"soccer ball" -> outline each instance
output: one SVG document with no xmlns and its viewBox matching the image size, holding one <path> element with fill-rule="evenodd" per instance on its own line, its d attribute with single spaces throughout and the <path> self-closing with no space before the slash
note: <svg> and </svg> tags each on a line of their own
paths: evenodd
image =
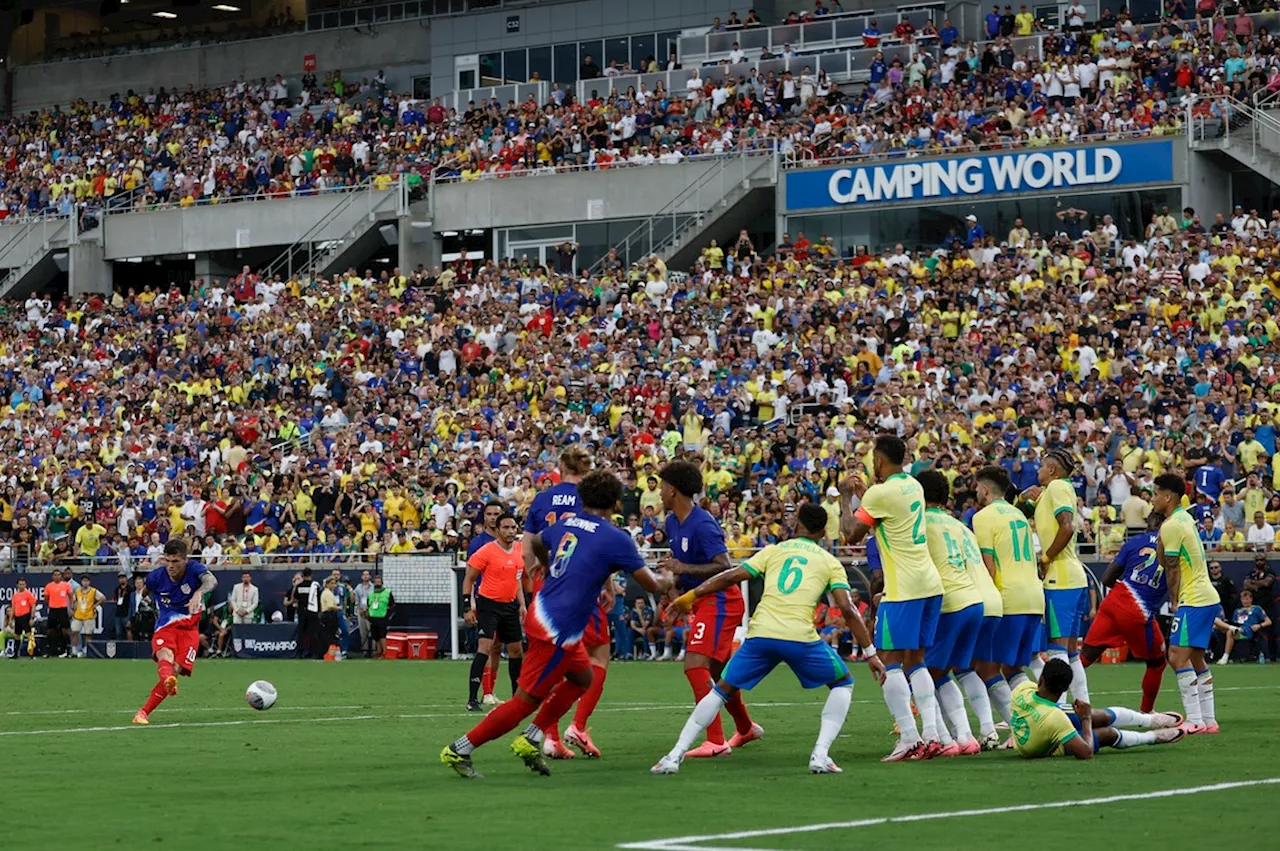
<svg viewBox="0 0 1280 851">
<path fill-rule="evenodd" d="M 245 694 L 246 700 L 251 708 L 262 711 L 270 709 L 277 701 L 277 690 L 271 683 L 261 680 L 251 683 Z"/>
<path fill-rule="evenodd" d="M 277 610 L 271 614 L 271 623 L 279 623 L 283 622 L 283 613 Z"/>
</svg>

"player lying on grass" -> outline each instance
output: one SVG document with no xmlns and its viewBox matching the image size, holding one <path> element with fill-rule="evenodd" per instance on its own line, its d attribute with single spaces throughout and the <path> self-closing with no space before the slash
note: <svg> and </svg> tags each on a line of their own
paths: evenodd
<svg viewBox="0 0 1280 851">
<path fill-rule="evenodd" d="M 1091 759 L 1102 746 L 1123 749 L 1144 745 L 1169 744 L 1180 740 L 1187 735 L 1181 728 L 1184 719 L 1177 713 L 1143 713 L 1121 707 L 1094 710 L 1089 704 L 1079 700 L 1074 701 L 1074 712 L 1064 712 L 1056 703 L 1071 685 L 1073 670 L 1065 659 L 1054 657 L 1047 661 L 1038 683 L 1023 682 L 1013 689 L 1011 727 L 1015 752 L 1028 759 L 1069 754 L 1078 759 Z M 1117 729 L 1117 724 L 1141 728 L 1142 732 Z"/>
<path fill-rule="evenodd" d="M 811 773 L 840 773 L 840 769 L 829 756 L 829 748 L 844 724 L 852 699 L 853 680 L 845 663 L 831 646 L 819 638 L 813 624 L 813 611 L 820 600 L 830 592 L 879 681 L 885 672 L 876 654 L 869 631 L 853 606 L 844 565 L 819 546 L 825 535 L 827 512 L 819 506 L 808 502 L 798 510 L 798 537 L 767 547 L 740 566 L 722 572 L 680 596 L 674 603 L 682 612 L 691 610 L 696 602 L 754 577 L 764 577 L 764 592 L 749 625 L 745 641 L 731 659 L 709 694 L 700 699 L 671 751 L 650 769 L 653 774 L 676 774 L 690 746 L 719 715 L 721 708 L 742 690 L 751 690 L 780 663 L 786 663 L 807 690 L 825 685 L 831 690 L 821 715 L 820 732 L 809 761 Z"/>
</svg>

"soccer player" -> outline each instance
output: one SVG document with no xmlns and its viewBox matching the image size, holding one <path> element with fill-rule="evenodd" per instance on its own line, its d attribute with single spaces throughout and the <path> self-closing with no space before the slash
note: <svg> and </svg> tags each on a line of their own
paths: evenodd
<svg viewBox="0 0 1280 851">
<path fill-rule="evenodd" d="M 665 530 L 672 555 L 659 566 L 675 575 L 682 591 L 692 591 L 705 580 L 731 568 L 723 530 L 711 514 L 696 504 L 695 498 L 703 489 L 703 475 L 696 465 L 686 461 L 673 461 L 659 471 L 661 501 L 666 512 Z M 745 606 L 739 586 L 730 586 L 699 599 L 690 611 L 685 648 L 684 671 L 698 704 L 710 693 L 731 655 L 734 635 L 745 614 Z M 684 755 L 691 758 L 711 758 L 729 755 L 734 747 L 740 747 L 763 736 L 763 728 L 752 721 L 740 694 L 735 692 L 725 703 L 735 722 L 736 733 L 727 743 L 718 716 L 708 724 L 705 743 Z"/>
<path fill-rule="evenodd" d="M 1023 498 L 1035 506 L 1034 515 L 1035 528 L 1042 550 L 1040 559 L 1045 601 L 1044 622 L 1048 640 L 1046 659 L 1059 658 L 1067 660 L 1072 669 L 1071 692 L 1074 699 L 1089 703 L 1086 673 L 1078 651 L 1078 642 L 1084 620 L 1089 613 L 1090 603 L 1086 573 L 1077 553 L 1075 524 L 1076 494 L 1070 478 L 1076 463 L 1068 450 L 1056 447 L 1046 453 L 1038 474 L 1039 486 L 1024 491 Z"/>
<path fill-rule="evenodd" d="M 1002 616 L 990 641 L 990 652 L 979 651 L 980 663 L 974 667 L 984 681 L 992 704 L 1005 722 L 1011 719 L 1011 689 L 1028 679 L 1023 670 L 1029 663 L 1041 639 L 1044 596 L 1031 545 L 1030 527 L 1024 515 L 1004 499 L 1012 486 L 1007 471 L 1002 467 L 993 465 L 980 469 L 975 484 L 977 504 L 983 507 L 973 516 L 973 527 L 984 562 L 1001 596 Z"/>
<path fill-rule="evenodd" d="M 523 654 L 523 637 L 521 626 L 526 606 L 522 585 L 523 558 L 515 543 L 519 528 L 514 516 L 508 513 L 501 516 L 498 522 L 497 538 L 481 547 L 468 559 L 462 585 L 463 597 L 472 603 L 463 617 L 469 625 L 478 625 L 479 637 L 477 653 L 472 661 L 469 683 L 468 711 L 478 711 L 482 708 L 478 698 L 484 672 L 496 640 L 506 647 L 508 658 L 508 665 L 513 694 L 518 684 Z M 486 577 L 484 593 L 474 589 L 477 577 Z"/>
<path fill-rule="evenodd" d="M 943 586 L 927 545 L 924 493 L 918 481 L 903 472 L 907 446 L 899 437 L 883 433 L 875 438 L 872 462 L 877 483 L 869 488 L 861 475 L 848 476 L 840 482 L 841 531 L 847 545 L 858 544 L 873 528 L 882 560 L 884 590 L 875 625 L 875 645 L 879 647 L 886 669 L 883 691 L 885 701 L 898 724 L 900 738 L 893 750 L 881 761 L 890 762 L 933 758 L 942 749 L 938 739 L 935 685 L 925 664 L 925 650 L 933 643 L 942 606 Z M 918 729 L 912 711 L 913 696 L 922 722 Z M 852 497 L 859 496 L 862 504 L 854 511 Z"/>
<path fill-rule="evenodd" d="M 720 708 L 738 691 L 755 687 L 780 663 L 786 663 L 807 690 L 825 685 L 831 690 L 822 711 L 819 735 L 809 760 L 809 772 L 816 774 L 841 773 L 828 750 L 841 729 L 851 705 L 853 680 L 845 663 L 831 646 L 819 638 L 813 624 L 813 608 L 830 592 L 859 644 L 866 649 L 868 663 L 879 680 L 884 672 L 866 627 L 852 603 L 844 565 L 822 548 L 828 514 L 821 506 L 807 502 L 799 508 L 797 538 L 768 546 L 738 567 L 724 571 L 677 598 L 673 604 L 681 611 L 690 611 L 698 601 L 756 576 L 764 579 L 764 592 L 748 627 L 747 636 L 711 692 L 699 701 L 671 751 L 650 769 L 652 774 L 676 774 L 692 742 L 719 717 Z"/>
<path fill-rule="evenodd" d="M 1024 758 L 1037 758 L 1062 755 L 1091 760 L 1101 747 L 1124 749 L 1142 745 L 1169 744 L 1185 738 L 1181 716 L 1176 713 L 1140 713 L 1120 706 L 1094 710 L 1087 702 L 1076 700 L 1073 706 L 1074 712 L 1066 712 L 1057 703 L 1070 686 L 1073 671 L 1068 662 L 1056 655 L 1047 661 L 1037 684 L 1028 680 L 1020 683 L 1013 691 L 1013 720 L 1011 724 L 1014 751 Z M 1138 727 L 1147 732 L 1122 731 L 1115 725 Z"/>
<path fill-rule="evenodd" d="M 190 677 L 199 646 L 199 620 L 204 596 L 217 588 L 216 579 L 204 564 L 188 558 L 187 546 L 182 539 L 172 538 L 164 546 L 163 565 L 149 572 L 144 581 L 145 590 L 155 599 L 157 612 L 156 627 L 152 637 L 153 657 L 158 666 L 159 680 L 144 705 L 134 716 L 133 724 L 148 724 L 150 714 L 168 697 L 178 694 L 176 673 Z"/>
<path fill-rule="evenodd" d="M 1157 698 L 1166 662 L 1166 644 L 1161 628 L 1155 617 L 1166 594 L 1165 570 L 1159 565 L 1158 530 L 1165 516 L 1152 510 L 1147 517 L 1148 532 L 1129 538 L 1103 574 L 1102 585 L 1112 587 L 1099 606 L 1097 614 L 1084 640 L 1080 656 L 1086 667 L 1096 662 L 1106 648 L 1126 646 L 1134 657 L 1145 661 L 1146 669 L 1142 681 L 1142 712 L 1152 712 Z"/>
<path fill-rule="evenodd" d="M 617 570 L 631 574 L 643 589 L 662 595 L 672 588 L 671 576 L 651 573 L 627 533 L 612 524 L 612 516 L 622 496 L 622 482 L 610 472 L 593 471 L 579 482 L 577 513 L 534 535 L 531 548 L 539 564 L 547 566 L 545 583 L 530 605 L 525 624 L 529 647 L 519 686 L 511 699 L 498 706 L 465 735 L 443 749 L 440 760 L 465 778 L 478 777 L 470 757 L 476 748 L 512 730 L 542 704 L 532 724 L 512 742 L 511 749 L 532 771 L 545 775 L 550 773 L 539 746 L 545 729 L 591 687 L 593 665 L 583 645 L 583 636 L 598 601 L 600 588 Z M 556 688 L 563 680 L 571 684 L 565 688 Z"/>
<path fill-rule="evenodd" d="M 501 505 L 493 503 L 485 506 L 482 512 L 482 524 L 481 531 L 473 537 L 469 543 L 466 555 L 467 560 L 484 545 L 496 539 L 498 521 L 505 511 Z M 482 677 L 481 691 L 482 697 L 480 702 L 484 705 L 497 705 L 498 701 L 493 693 L 501 656 L 501 645 L 495 642 L 491 644 L 490 655 Z M 476 592 L 481 584 L 481 577 L 477 576 Z"/>
<path fill-rule="evenodd" d="M 943 585 L 943 601 L 934 642 L 925 652 L 925 663 L 934 681 L 938 714 L 937 727 L 942 748 L 938 755 L 945 757 L 979 754 L 983 748 L 973 736 L 965 704 L 965 696 L 957 682 L 948 676 L 953 671 L 959 676 L 969 671 L 984 619 L 983 601 L 971 574 L 986 570 L 972 533 L 944 508 L 950 498 L 950 486 L 946 477 L 936 470 L 927 469 L 914 476 L 922 487 L 926 502 L 926 530 L 927 546 Z M 986 719 L 979 718 L 984 727 L 990 723 L 990 708 L 988 703 Z M 947 728 L 948 720 L 956 736 L 953 740 Z"/>
<path fill-rule="evenodd" d="M 1187 491 L 1185 480 L 1176 474 L 1167 473 L 1155 478 L 1153 500 L 1154 509 L 1166 518 L 1160 526 L 1158 552 L 1167 580 L 1170 610 L 1173 616 L 1168 660 L 1174 668 L 1186 715 L 1186 732 L 1195 734 L 1219 732 L 1214 705 L 1213 679 L 1205 658 L 1215 619 L 1221 611 L 1220 598 L 1209 577 L 1204 549 L 1194 520 L 1181 503 Z"/>
</svg>

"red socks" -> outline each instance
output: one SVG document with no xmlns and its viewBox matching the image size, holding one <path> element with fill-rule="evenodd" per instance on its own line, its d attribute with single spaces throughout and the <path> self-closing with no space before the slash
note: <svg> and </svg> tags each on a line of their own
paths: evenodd
<svg viewBox="0 0 1280 851">
<path fill-rule="evenodd" d="M 471 730 L 467 734 L 467 738 L 473 746 L 478 747 L 511 731 L 537 708 L 537 704 L 523 699 L 519 696 L 515 696 L 495 708 Z"/>
<path fill-rule="evenodd" d="M 566 679 L 559 683 L 543 703 L 541 708 L 534 720 L 534 725 L 545 731 L 558 725 L 559 720 L 569 709 L 587 690 L 581 686 L 577 685 Z"/>
<path fill-rule="evenodd" d="M 161 683 L 169 677 L 174 675 L 175 672 L 173 663 L 168 661 L 160 661 L 158 664 L 158 672 Z"/>
<path fill-rule="evenodd" d="M 753 724 L 743 700 L 741 691 L 738 691 L 726 704 L 726 708 L 733 718 L 735 723 L 736 732 L 743 735 L 750 733 Z"/>
<path fill-rule="evenodd" d="M 496 668 L 488 666 L 485 667 L 482 677 L 482 694 L 488 695 L 493 693 L 497 674 Z"/>
<path fill-rule="evenodd" d="M 685 674 L 691 685 L 695 699 L 695 705 L 711 691 L 713 685 L 708 668 L 704 667 L 685 669 Z M 714 745 L 724 745 L 725 741 L 722 723 L 718 715 L 715 719 L 706 729 L 706 740 Z"/>
<path fill-rule="evenodd" d="M 1142 693 L 1141 712 L 1150 713 L 1154 708 L 1161 684 L 1164 669 L 1167 664 L 1162 658 L 1158 667 L 1147 667 L 1142 680 Z"/>
<path fill-rule="evenodd" d="M 608 668 L 600 666 L 593 666 L 593 679 L 590 687 L 578 702 L 574 717 L 574 726 L 580 730 L 584 730 L 591 715 L 594 711 L 602 695 Z"/>
<path fill-rule="evenodd" d="M 167 698 L 167 691 L 162 681 L 154 686 L 147 700 L 141 710 L 144 714 L 149 715 Z"/>
</svg>

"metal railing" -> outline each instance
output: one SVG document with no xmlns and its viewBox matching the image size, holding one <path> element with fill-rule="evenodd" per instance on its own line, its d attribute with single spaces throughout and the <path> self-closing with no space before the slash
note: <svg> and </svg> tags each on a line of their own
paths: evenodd
<svg viewBox="0 0 1280 851">
<path fill-rule="evenodd" d="M 250 553 L 216 556 L 204 560 L 199 549 L 192 551 L 191 558 L 203 561 L 212 570 L 242 567 L 258 570 L 286 570 L 320 566 L 369 565 L 377 562 L 379 554 L 368 552 L 333 553 L 292 552 Z M 47 561 L 28 557 L 25 563 L 27 570 L 70 570 L 76 573 L 99 573 L 121 571 L 149 570 L 159 565 L 162 561 L 117 554 L 103 557 L 64 557 Z M 0 564 L 0 573 L 5 569 Z"/>
<path fill-rule="evenodd" d="M 1251 162 L 1258 162 L 1260 151 L 1280 156 L 1280 120 L 1265 110 L 1231 97 L 1213 99 L 1212 109 L 1215 113 L 1208 117 L 1193 116 L 1190 120 L 1189 144 L 1192 148 L 1206 144 L 1229 146 L 1237 145 L 1246 146 Z"/>
</svg>

